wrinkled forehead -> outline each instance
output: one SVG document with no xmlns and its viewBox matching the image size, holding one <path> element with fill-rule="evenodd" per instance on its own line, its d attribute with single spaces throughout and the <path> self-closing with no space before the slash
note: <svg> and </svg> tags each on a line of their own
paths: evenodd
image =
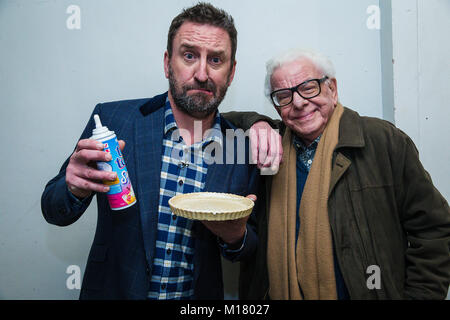
<svg viewBox="0 0 450 320">
<path fill-rule="evenodd" d="M 271 85 L 273 89 L 283 88 L 287 87 L 291 87 L 299 84 L 305 81 L 312 79 L 322 78 L 323 73 L 310 59 L 306 58 L 300 58 L 298 59 L 281 63 L 280 65 L 274 68 L 271 78 Z"/>
<path fill-rule="evenodd" d="M 190 48 L 207 48 L 211 50 L 224 51 L 231 51 L 231 40 L 227 31 L 219 27 L 207 24 L 203 24 L 191 22 L 185 22 L 179 29 L 174 39 L 174 46 L 182 46 Z"/>
</svg>

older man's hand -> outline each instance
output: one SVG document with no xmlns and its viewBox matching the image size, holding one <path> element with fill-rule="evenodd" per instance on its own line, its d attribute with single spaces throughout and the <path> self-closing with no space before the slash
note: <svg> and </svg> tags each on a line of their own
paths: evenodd
<svg viewBox="0 0 450 320">
<path fill-rule="evenodd" d="M 266 121 L 257 121 L 250 129 L 249 137 L 251 146 L 252 160 L 261 170 L 261 175 L 273 175 L 277 173 L 283 156 L 282 138 L 278 131 L 273 129 Z"/>
<path fill-rule="evenodd" d="M 202 223 L 212 232 L 219 237 L 226 243 L 230 245 L 239 244 L 242 240 L 245 234 L 246 226 L 249 216 L 247 216 L 242 218 L 234 220 L 218 221 L 212 221 L 202 220 Z M 252 201 L 256 201 L 257 198 L 256 195 L 251 194 L 246 197 L 252 200 Z"/>
</svg>

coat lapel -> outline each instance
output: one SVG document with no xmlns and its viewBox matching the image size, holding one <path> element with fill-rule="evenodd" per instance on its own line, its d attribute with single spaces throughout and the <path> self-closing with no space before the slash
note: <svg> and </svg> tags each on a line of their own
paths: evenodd
<svg viewBox="0 0 450 320">
<path fill-rule="evenodd" d="M 225 134 L 225 129 L 229 128 L 228 124 L 223 122 L 225 118 L 221 117 L 222 141 L 222 146 L 217 146 L 220 151 L 216 149 L 216 156 L 219 157 L 219 153 L 222 158 L 221 161 L 217 159 L 208 165 L 204 191 L 213 192 L 227 192 L 229 185 L 226 184 L 226 181 L 230 181 L 229 177 L 233 174 L 234 165 L 225 165 L 228 157 L 230 159 L 235 156 L 234 139 L 228 139 Z M 195 264 L 194 279 L 194 284 L 196 284 L 198 280 L 202 266 L 207 261 L 202 254 L 202 243 L 196 240 L 195 245 L 194 266 Z M 201 232 L 212 235 L 199 221 L 194 221 L 193 229 L 195 234 Z"/>
<path fill-rule="evenodd" d="M 234 167 L 231 165 L 225 165 L 231 162 L 233 163 L 237 163 L 237 152 L 234 139 L 234 135 L 229 137 L 225 134 L 225 130 L 230 128 L 228 124 L 225 121 L 223 117 L 221 117 L 222 140 L 222 144 L 221 146 L 217 144 L 216 157 L 222 157 L 221 161 L 218 159 L 212 163 L 208 165 L 208 169 L 206 178 L 205 183 L 205 190 L 208 190 L 210 192 L 226 192 L 228 186 L 222 182 L 228 181 L 227 177 L 231 175 Z"/>
<path fill-rule="evenodd" d="M 330 195 L 332 192 L 336 184 L 351 164 L 351 161 L 341 153 L 339 152 L 337 155 L 333 165 L 331 177 L 330 182 L 330 186 L 328 195 Z"/>
<path fill-rule="evenodd" d="M 140 211 L 140 215 L 144 245 L 148 265 L 151 267 L 155 249 L 158 219 L 159 190 L 160 184 L 161 159 L 163 135 L 164 110 L 163 106 L 165 101 L 164 95 L 155 97 L 140 108 L 141 113 L 136 122 L 135 131 L 135 136 L 136 146 L 135 150 L 136 158 L 137 196 Z"/>
<path fill-rule="evenodd" d="M 335 149 L 335 159 L 333 162 L 333 166 L 331 176 L 329 192 L 329 196 L 339 180 L 350 166 L 352 161 L 346 157 L 342 151 L 342 149 L 349 148 L 363 148 L 365 145 L 361 121 L 359 115 L 354 111 L 344 107 L 344 112 L 340 120 L 339 127 L 339 134 L 338 143 Z"/>
</svg>

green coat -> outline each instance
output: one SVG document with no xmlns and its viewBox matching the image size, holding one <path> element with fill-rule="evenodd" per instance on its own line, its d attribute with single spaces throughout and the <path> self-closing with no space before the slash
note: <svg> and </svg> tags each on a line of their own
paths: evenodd
<svg viewBox="0 0 450 320">
<path fill-rule="evenodd" d="M 374 118 L 360 116 L 357 112 L 345 108 L 340 123 L 338 143 L 334 152 L 328 205 L 329 217 L 337 258 L 351 299 L 445 299 L 450 279 L 450 210 L 447 202 L 433 185 L 430 177 L 420 162 L 417 150 L 408 136 L 389 122 Z M 254 261 L 241 262 L 240 299 L 259 299 L 267 297 L 268 283 L 266 256 L 268 219 L 266 209 L 269 208 L 271 177 L 266 176 L 264 190 L 260 197 L 266 203 L 257 211 L 259 245 Z M 269 119 L 253 113 L 233 113 L 223 114 L 238 126 L 245 129 L 258 120 Z M 379 266 L 380 288 L 369 288 L 375 274 L 371 266 Z M 273 126 L 278 125 L 282 134 L 285 128 L 281 122 L 271 121 Z"/>
</svg>

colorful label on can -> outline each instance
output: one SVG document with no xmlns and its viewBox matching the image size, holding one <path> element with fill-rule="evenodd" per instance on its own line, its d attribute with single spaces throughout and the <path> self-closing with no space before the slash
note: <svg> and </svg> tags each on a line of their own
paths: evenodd
<svg viewBox="0 0 450 320">
<path fill-rule="evenodd" d="M 106 193 L 112 210 L 116 210 L 123 209 L 130 206 L 136 202 L 136 198 L 129 178 L 128 173 L 118 142 L 116 138 L 113 138 L 102 142 L 104 145 L 104 151 L 110 153 L 112 157 L 112 160 L 108 162 L 97 162 L 98 169 L 104 171 L 117 172 L 117 177 L 115 181 L 103 181 L 104 184 L 109 186 L 110 190 Z"/>
</svg>

